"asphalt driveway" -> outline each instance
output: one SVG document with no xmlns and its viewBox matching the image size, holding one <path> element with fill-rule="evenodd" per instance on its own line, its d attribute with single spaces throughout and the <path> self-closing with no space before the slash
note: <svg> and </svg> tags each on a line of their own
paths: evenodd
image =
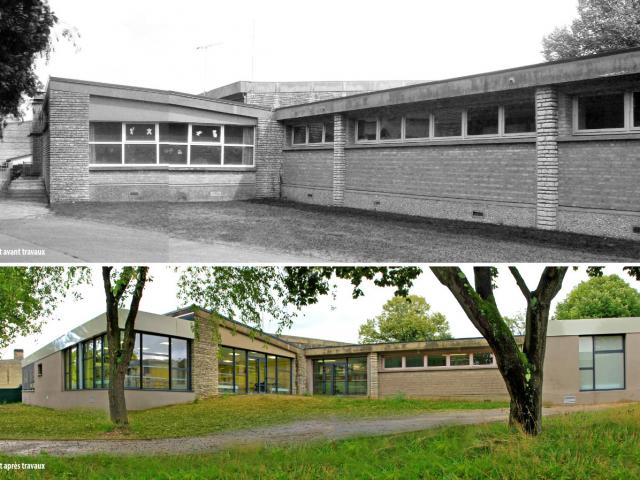
<svg viewBox="0 0 640 480">
<path fill-rule="evenodd" d="M 543 262 L 547 263 L 612 262 L 640 262 L 640 243 L 595 237 L 468 222 L 433 219 L 274 201 L 233 201 L 210 203 L 88 203 L 56 206 L 48 223 L 77 222 L 99 230 L 98 225 L 118 227 L 146 233 L 150 239 L 145 257 L 154 256 L 161 262 L 168 256 L 172 261 L 185 262 L 199 261 L 220 262 L 400 262 L 404 263 L 463 262 Z M 171 242 L 194 242 L 200 246 L 173 248 Z M 164 250 L 160 250 L 160 237 L 170 244 Z M 91 251 L 79 257 L 92 261 Z M 127 248 L 126 242 L 120 247 Z"/>
</svg>

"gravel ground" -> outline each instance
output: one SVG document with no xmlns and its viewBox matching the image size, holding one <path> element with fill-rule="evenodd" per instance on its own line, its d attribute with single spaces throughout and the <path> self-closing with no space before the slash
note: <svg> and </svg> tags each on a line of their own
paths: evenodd
<svg viewBox="0 0 640 480">
<path fill-rule="evenodd" d="M 448 263 L 513 262 L 577 263 L 584 262 L 636 262 L 640 260 L 640 242 L 626 241 L 581 235 L 493 225 L 481 223 L 444 220 L 274 201 L 233 201 L 210 203 L 93 203 L 55 206 L 56 215 L 132 227 L 165 233 L 174 238 L 185 238 L 201 242 L 221 242 L 239 247 L 237 258 L 228 258 L 228 262 L 243 262 L 242 248 L 258 247 L 283 256 L 313 257 L 325 262 L 400 262 L 405 263 L 444 262 Z"/>
<path fill-rule="evenodd" d="M 501 421 L 507 421 L 508 409 L 449 411 L 410 416 L 347 421 L 336 419 L 326 419 L 294 422 L 289 424 L 226 432 L 209 436 L 145 440 L 98 440 L 64 441 L 0 440 L 0 453 L 15 455 L 36 455 L 42 453 L 59 456 L 97 454 L 132 455 L 185 454 L 219 451 L 235 447 L 289 444 L 319 440 L 335 440 L 359 436 L 375 436 L 416 431 L 451 425 L 465 425 Z M 611 405 L 599 405 L 597 406 L 576 406 L 566 407 L 560 406 L 545 408 L 543 412 L 545 416 L 581 411 L 594 410 L 611 407 Z"/>
</svg>

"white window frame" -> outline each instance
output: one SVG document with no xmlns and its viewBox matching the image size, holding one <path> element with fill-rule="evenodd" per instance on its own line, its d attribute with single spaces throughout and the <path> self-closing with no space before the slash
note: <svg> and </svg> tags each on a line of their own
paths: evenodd
<svg viewBox="0 0 640 480">
<path fill-rule="evenodd" d="M 355 139 L 357 143 L 367 144 L 371 144 L 380 142 L 380 122 L 378 117 L 374 118 L 357 118 L 355 122 Z M 359 121 L 367 121 L 365 122 L 376 121 L 376 140 L 358 140 L 359 132 Z"/>
<path fill-rule="evenodd" d="M 623 108 L 624 126 L 620 128 L 583 129 L 579 129 L 579 97 L 584 96 L 593 96 L 598 94 L 593 92 L 585 92 L 574 95 L 572 99 L 572 130 L 574 135 L 608 134 L 613 133 L 628 133 L 640 130 L 640 126 L 636 127 L 633 126 L 633 94 L 635 90 L 626 90 L 622 92 L 613 90 L 612 92 L 602 92 L 603 95 L 619 93 L 623 94 Z"/>
<path fill-rule="evenodd" d="M 226 169 L 244 168 L 248 169 L 255 168 L 256 142 L 256 126 L 227 124 L 187 123 L 187 142 L 160 141 L 159 123 L 181 123 L 179 122 L 124 121 L 122 122 L 97 121 L 94 123 L 121 123 L 121 141 L 88 141 L 89 145 L 121 145 L 121 160 L 119 164 L 95 163 L 90 163 L 89 167 L 117 167 L 138 169 L 162 166 L 174 168 L 183 168 Z M 125 148 L 126 144 L 156 144 L 156 162 L 152 164 L 125 163 Z M 217 165 L 191 165 L 191 149 L 192 145 L 209 146 L 219 146 L 221 150 L 221 163 Z M 160 145 L 184 145 L 187 149 L 187 164 L 176 164 L 160 163 Z M 225 164 L 225 147 L 240 147 L 252 149 L 252 165 Z M 193 125 L 203 125 L 220 127 L 220 142 L 192 142 Z M 154 140 L 126 140 L 126 126 L 137 124 L 155 124 Z M 252 128 L 252 144 L 232 143 L 226 143 L 225 126 Z"/>
</svg>

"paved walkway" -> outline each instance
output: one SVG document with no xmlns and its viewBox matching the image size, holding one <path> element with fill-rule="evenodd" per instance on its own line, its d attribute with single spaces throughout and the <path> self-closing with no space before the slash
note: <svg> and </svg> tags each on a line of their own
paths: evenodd
<svg viewBox="0 0 640 480">
<path fill-rule="evenodd" d="M 59 441 L 0 440 L 0 453 L 16 455 L 34 455 L 42 453 L 59 456 L 97 454 L 101 453 L 123 455 L 191 454 L 196 453 L 213 452 L 234 447 L 289 444 L 319 440 L 334 440 L 360 436 L 378 436 L 424 430 L 443 426 L 477 424 L 508 420 L 508 409 L 486 409 L 484 410 L 466 410 L 435 412 L 421 415 L 355 420 L 327 419 L 300 421 L 284 425 L 268 426 L 245 430 L 231 431 L 199 437 L 194 437 L 142 440 L 95 440 Z M 552 407 L 543 409 L 545 416 L 581 411 L 601 409 L 612 406 L 599 405 L 593 406 Z"/>
<path fill-rule="evenodd" d="M 242 261 L 247 263 L 286 262 L 294 263 L 317 262 L 317 258 L 276 253 L 260 247 L 249 247 L 216 241 L 205 243 L 172 237 L 161 232 L 102 223 L 57 215 L 41 203 L 8 201 L 0 201 L 0 263 L 42 263 L 109 262 L 114 263 L 183 262 L 187 257 L 190 262 L 225 263 Z"/>
</svg>

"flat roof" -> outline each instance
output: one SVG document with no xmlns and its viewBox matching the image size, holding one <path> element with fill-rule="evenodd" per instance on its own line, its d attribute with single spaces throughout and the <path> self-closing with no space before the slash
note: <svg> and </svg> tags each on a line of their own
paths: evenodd
<svg viewBox="0 0 640 480">
<path fill-rule="evenodd" d="M 632 333 L 640 333 L 640 317 L 625 317 L 623 318 L 578 319 L 576 320 L 549 320 L 547 336 L 568 336 L 591 335 L 623 334 Z"/>
<path fill-rule="evenodd" d="M 636 74 L 640 74 L 640 47 L 606 52 L 600 54 L 537 64 L 448 79 L 354 95 L 345 97 L 280 108 L 275 110 L 275 119 L 285 120 L 391 106 L 465 96 L 530 88 L 538 86 L 551 85 Z"/>
<path fill-rule="evenodd" d="M 269 93 L 273 92 L 286 93 L 309 92 L 357 92 L 386 89 L 421 83 L 425 80 L 362 80 L 360 81 L 304 81 L 270 82 L 239 81 L 210 90 L 200 94 L 213 98 L 224 98 L 230 96 L 251 92 L 258 93 Z"/>
<path fill-rule="evenodd" d="M 270 115 L 270 109 L 259 106 L 246 104 L 229 100 L 224 100 L 180 92 L 132 86 L 56 77 L 50 77 L 47 89 L 47 101 L 49 91 L 53 89 L 83 93 L 90 95 L 139 101 L 180 106 L 256 118 L 262 118 Z"/>
</svg>

